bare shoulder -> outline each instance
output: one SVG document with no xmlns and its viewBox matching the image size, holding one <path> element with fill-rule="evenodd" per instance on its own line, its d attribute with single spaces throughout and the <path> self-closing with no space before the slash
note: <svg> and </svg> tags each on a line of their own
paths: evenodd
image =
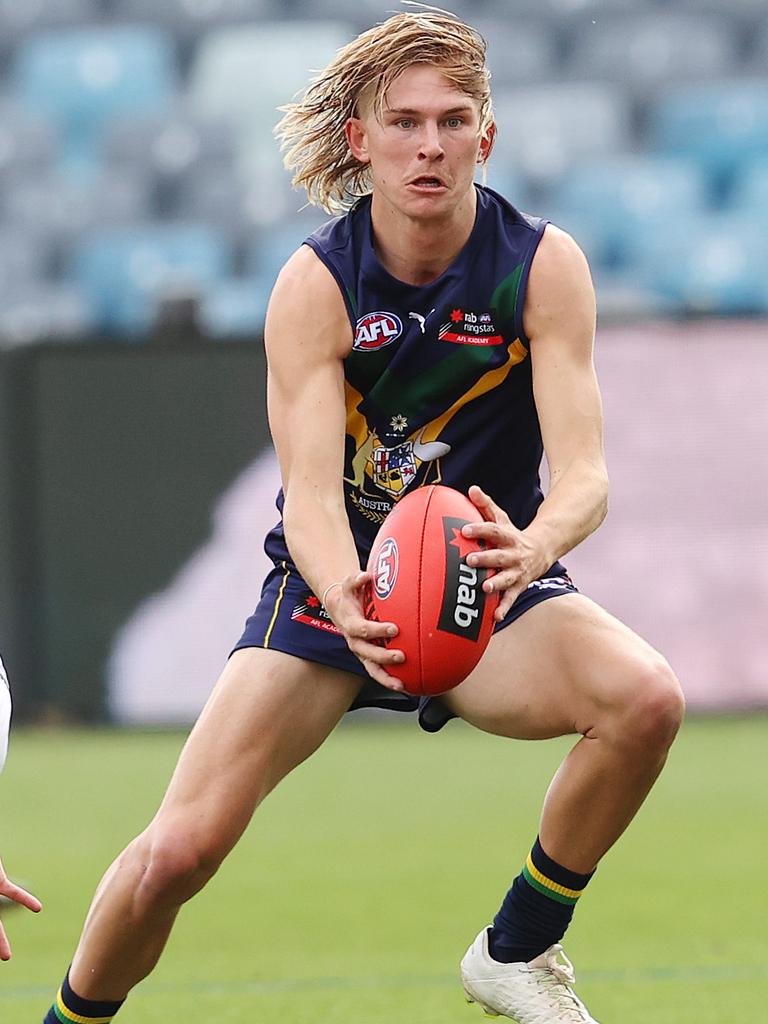
<svg viewBox="0 0 768 1024">
<path fill-rule="evenodd" d="M 278 338 L 281 347 L 286 346 L 302 348 L 311 343 L 314 348 L 319 340 L 326 353 L 342 358 L 348 354 L 352 344 L 352 332 L 346 308 L 338 285 L 328 269 L 309 246 L 302 244 L 285 263 L 278 276 L 270 298 L 265 325 L 265 338 L 268 354 Z"/>
<path fill-rule="evenodd" d="M 526 333 L 532 339 L 556 326 L 560 331 L 566 322 L 578 329 L 594 329 L 596 316 L 594 290 L 588 263 L 583 251 L 569 234 L 551 223 L 546 228 L 531 265 L 524 313 Z"/>
</svg>

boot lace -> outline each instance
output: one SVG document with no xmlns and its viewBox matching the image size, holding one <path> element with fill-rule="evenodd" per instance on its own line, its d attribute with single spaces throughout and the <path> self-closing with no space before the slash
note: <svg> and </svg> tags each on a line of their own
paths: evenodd
<svg viewBox="0 0 768 1024">
<path fill-rule="evenodd" d="M 572 965 L 560 947 L 555 947 L 547 952 L 545 966 L 531 969 L 536 977 L 539 989 L 545 992 L 559 1012 L 558 1024 L 584 1024 L 592 1020 L 581 1002 L 569 986 L 575 985 L 575 973 Z M 542 1016 L 535 1024 L 548 1024 L 552 1017 Z M 544 1010 L 545 1015 L 552 1010 L 551 1006 Z"/>
</svg>

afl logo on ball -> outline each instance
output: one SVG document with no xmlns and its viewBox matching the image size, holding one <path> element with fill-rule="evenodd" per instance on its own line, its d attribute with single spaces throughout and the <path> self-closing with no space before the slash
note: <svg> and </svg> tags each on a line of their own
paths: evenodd
<svg viewBox="0 0 768 1024">
<path fill-rule="evenodd" d="M 402 323 L 396 315 L 388 312 L 378 311 L 364 315 L 357 321 L 353 349 L 357 351 L 374 351 L 386 346 L 395 341 L 402 334 Z"/>
<path fill-rule="evenodd" d="M 373 570 L 374 577 L 373 584 L 377 596 L 382 599 L 386 599 L 392 591 L 396 582 L 399 564 L 399 555 L 396 541 L 392 538 L 386 538 L 380 546 Z"/>
</svg>

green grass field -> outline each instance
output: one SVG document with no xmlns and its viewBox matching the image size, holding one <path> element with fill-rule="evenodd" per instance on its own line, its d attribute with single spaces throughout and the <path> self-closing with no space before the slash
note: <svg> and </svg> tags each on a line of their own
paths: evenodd
<svg viewBox="0 0 768 1024">
<path fill-rule="evenodd" d="M 440 736 L 421 735 L 414 722 L 346 725 L 266 801 L 241 843 L 208 888 L 184 910 L 159 968 L 133 993 L 118 1019 L 125 1024 L 162 1024 L 178 1021 L 308 1024 L 481 1024 L 480 1010 L 464 1005 L 456 964 L 479 928 L 490 919 L 535 835 L 541 798 L 567 743 L 510 743 L 453 723 Z M 565 944 L 579 976 L 579 991 L 602 1024 L 757 1024 L 768 1019 L 768 884 L 768 799 L 766 788 L 768 716 L 747 719 L 693 719 L 683 730 L 669 765 L 637 821 L 603 864 L 578 910 Z M 0 965 L 0 1021 L 4 1024 L 38 1024 L 69 961 L 93 888 L 107 863 L 148 819 L 157 804 L 184 738 L 180 734 L 34 731 L 15 734 L 6 775 L 0 781 L 0 853 L 10 873 L 26 881 L 46 904 L 42 916 L 14 910 L 3 917 L 15 951 L 12 962 Z"/>
</svg>

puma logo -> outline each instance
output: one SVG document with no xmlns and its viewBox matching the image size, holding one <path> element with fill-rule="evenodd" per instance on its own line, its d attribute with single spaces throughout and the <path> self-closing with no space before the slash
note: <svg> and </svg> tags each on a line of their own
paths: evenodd
<svg viewBox="0 0 768 1024">
<path fill-rule="evenodd" d="M 418 321 L 421 332 L 423 335 L 425 332 L 425 327 L 426 321 L 435 311 L 434 307 L 424 316 L 415 312 L 409 312 L 409 318 Z"/>
</svg>

